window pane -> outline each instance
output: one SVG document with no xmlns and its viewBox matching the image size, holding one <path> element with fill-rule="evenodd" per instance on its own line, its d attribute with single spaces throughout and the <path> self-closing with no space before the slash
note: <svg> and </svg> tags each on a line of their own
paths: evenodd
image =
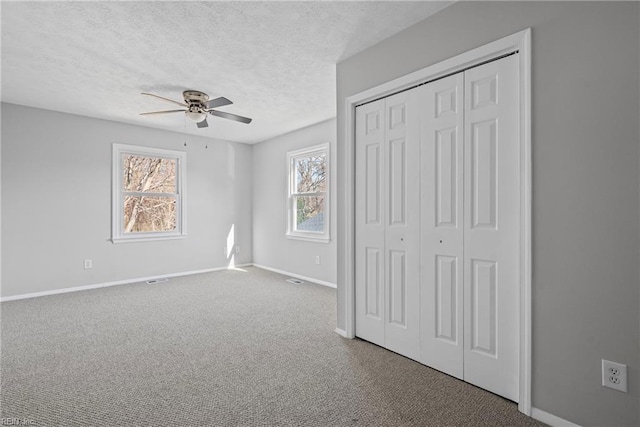
<svg viewBox="0 0 640 427">
<path fill-rule="evenodd" d="M 294 198 L 296 211 L 295 214 L 295 229 L 299 231 L 303 231 L 323 233 L 325 224 L 324 215 L 324 196 L 298 196 Z"/>
<path fill-rule="evenodd" d="M 125 196 L 124 203 L 124 220 L 123 225 L 125 234 L 126 233 L 165 231 L 172 231 L 176 229 L 176 197 L 155 197 Z"/>
<path fill-rule="evenodd" d="M 123 154 L 123 190 L 129 192 L 176 193 L 176 159 L 139 156 L 131 154 Z"/>
<path fill-rule="evenodd" d="M 296 183 L 296 193 L 317 192 L 325 192 L 326 176 L 326 157 L 324 153 L 301 158 L 294 159 Z"/>
</svg>

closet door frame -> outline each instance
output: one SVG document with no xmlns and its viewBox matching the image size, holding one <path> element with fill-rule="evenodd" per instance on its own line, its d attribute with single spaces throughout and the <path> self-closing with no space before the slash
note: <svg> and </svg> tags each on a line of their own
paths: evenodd
<svg viewBox="0 0 640 427">
<path fill-rule="evenodd" d="M 531 311 L 532 307 L 531 294 L 531 258 L 532 254 L 531 237 L 532 229 L 531 216 L 532 184 L 531 170 L 531 28 L 521 31 L 451 58 L 351 96 L 345 99 L 344 121 L 345 163 L 343 210 L 344 235 L 340 239 L 347 261 L 343 270 L 338 272 L 338 286 L 345 289 L 345 329 L 335 331 L 346 338 L 355 338 L 355 177 L 353 172 L 355 168 L 355 107 L 360 105 L 466 69 L 517 51 L 519 55 L 520 142 L 520 235 L 519 338 L 519 390 L 518 411 L 531 416 Z"/>
</svg>

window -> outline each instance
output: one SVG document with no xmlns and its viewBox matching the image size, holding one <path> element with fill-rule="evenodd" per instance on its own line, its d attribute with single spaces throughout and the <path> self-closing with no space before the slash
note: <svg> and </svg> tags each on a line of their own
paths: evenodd
<svg viewBox="0 0 640 427">
<path fill-rule="evenodd" d="M 143 241 L 161 239 L 180 238 L 186 236 L 185 215 L 185 183 L 186 153 L 184 152 L 119 144 L 113 144 L 113 156 L 112 239 L 114 243 L 130 241 Z"/>
<path fill-rule="evenodd" d="M 288 203 L 288 229 L 287 236 L 293 238 L 327 241 L 329 240 L 329 228 L 328 161 L 328 154 L 329 148 L 328 144 L 308 148 L 288 153 L 289 180 Z"/>
</svg>

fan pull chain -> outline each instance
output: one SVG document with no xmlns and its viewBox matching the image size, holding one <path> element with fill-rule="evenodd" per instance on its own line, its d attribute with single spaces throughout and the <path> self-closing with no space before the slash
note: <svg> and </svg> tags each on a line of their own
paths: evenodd
<svg viewBox="0 0 640 427">
<path fill-rule="evenodd" d="M 184 140 L 184 145 L 186 148 L 187 144 L 186 137 L 187 139 L 186 132 L 186 116 L 185 114 L 184 121 L 184 126 L 183 130 Z"/>
<path fill-rule="evenodd" d="M 183 132 L 184 138 L 184 146 L 187 147 L 187 142 L 186 125 L 186 117 L 185 115 L 184 122 Z M 208 143 L 205 143 L 205 149 L 208 149 Z"/>
</svg>

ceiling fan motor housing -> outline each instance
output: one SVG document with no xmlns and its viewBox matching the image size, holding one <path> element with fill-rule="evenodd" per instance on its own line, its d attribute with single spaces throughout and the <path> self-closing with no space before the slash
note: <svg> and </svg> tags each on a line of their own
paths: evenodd
<svg viewBox="0 0 640 427">
<path fill-rule="evenodd" d="M 201 104 L 209 100 L 209 96 L 205 93 L 199 91 L 191 90 L 184 90 L 183 93 L 183 97 L 186 103 L 191 105 L 194 104 Z"/>
<path fill-rule="evenodd" d="M 196 123 L 199 123 L 205 120 L 207 116 L 203 103 L 209 100 L 209 96 L 205 93 L 199 91 L 191 90 L 183 91 L 183 97 L 185 101 L 189 106 L 185 114 L 189 119 Z"/>
</svg>

